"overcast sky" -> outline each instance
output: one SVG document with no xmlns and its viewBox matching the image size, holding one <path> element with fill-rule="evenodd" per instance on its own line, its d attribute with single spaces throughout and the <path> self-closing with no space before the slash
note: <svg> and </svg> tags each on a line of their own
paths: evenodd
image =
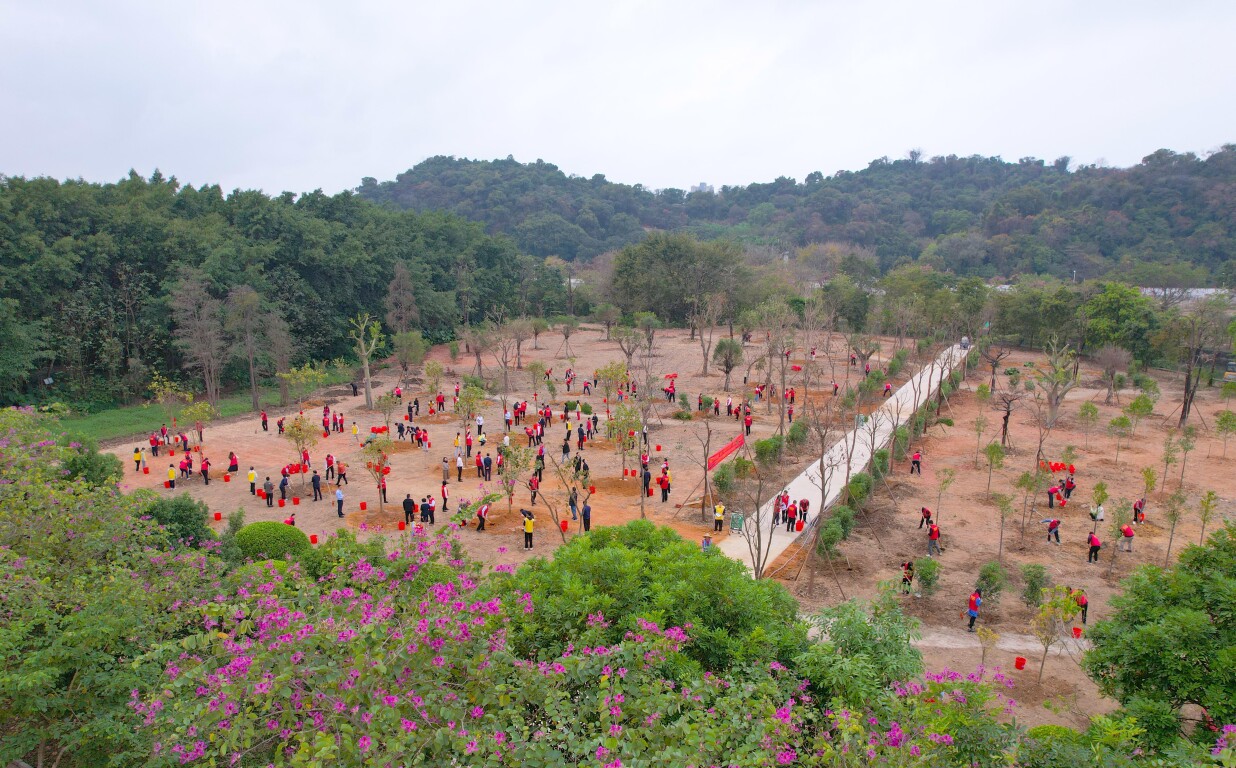
<svg viewBox="0 0 1236 768">
<path fill-rule="evenodd" d="M 1236 2 L 1075 2 L 889 2 L 788 0 L 783 2 L 459 2 L 316 2 L 73 2 L 0 0 L 0 174 L 115 181 L 132 168 L 147 176 L 155 167 L 186 182 L 279 191 L 344 190 L 370 175 L 384 181 L 431 155 L 549 161 L 569 173 L 661 188 L 734 184 L 863 167 L 879 156 L 981 154 L 1127 166 L 1158 148 L 1204 153 L 1236 139 L 1236 67 L 1231 54 Z"/>
</svg>

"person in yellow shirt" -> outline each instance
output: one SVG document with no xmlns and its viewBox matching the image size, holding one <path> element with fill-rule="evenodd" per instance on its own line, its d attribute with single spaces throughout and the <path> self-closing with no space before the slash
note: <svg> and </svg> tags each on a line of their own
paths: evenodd
<svg viewBox="0 0 1236 768">
<path fill-rule="evenodd" d="M 135 472 L 140 472 L 141 466 L 142 454 L 140 448 L 135 447 L 133 455 L 133 459 L 135 463 Z"/>
<path fill-rule="evenodd" d="M 352 433 L 355 439 L 359 442 L 359 428 L 355 422 L 353 422 L 352 429 Z"/>
<path fill-rule="evenodd" d="M 724 518 L 725 508 L 721 502 L 718 502 L 714 508 L 714 532 L 721 532 Z"/>
<path fill-rule="evenodd" d="M 533 548 L 533 539 L 534 519 L 530 510 L 521 510 L 524 516 L 523 528 L 524 530 L 524 549 L 529 550 Z"/>
<path fill-rule="evenodd" d="M 169 488 L 174 489 L 176 480 L 176 467 L 172 464 L 168 464 L 168 474 Z"/>
<path fill-rule="evenodd" d="M 251 466 L 247 474 L 247 478 L 250 485 L 250 489 L 251 495 L 256 495 L 256 478 L 257 476 L 253 466 Z"/>
</svg>

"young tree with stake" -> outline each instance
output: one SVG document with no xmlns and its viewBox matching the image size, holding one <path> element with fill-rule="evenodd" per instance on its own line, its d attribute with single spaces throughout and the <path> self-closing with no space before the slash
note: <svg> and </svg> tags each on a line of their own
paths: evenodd
<svg viewBox="0 0 1236 768">
<path fill-rule="evenodd" d="M 1080 610 L 1069 588 L 1061 585 L 1043 589 L 1044 598 L 1031 624 L 1032 632 L 1044 648 L 1038 676 L 1038 682 L 1042 680 L 1046 659 L 1051 647 L 1061 640 L 1072 619 Z"/>
<path fill-rule="evenodd" d="M 312 423 L 303 414 L 299 414 L 289 422 L 285 424 L 283 437 L 295 447 L 296 455 L 293 464 L 298 466 L 302 464 L 304 452 L 317 444 L 320 434 L 320 427 Z M 300 485 L 303 492 L 306 473 L 300 472 Z"/>
<path fill-rule="evenodd" d="M 367 313 L 361 313 L 350 320 L 351 329 L 348 334 L 352 340 L 363 370 L 365 386 L 366 408 L 373 409 L 372 385 L 370 371 L 370 358 L 384 341 L 379 322 Z"/>
</svg>

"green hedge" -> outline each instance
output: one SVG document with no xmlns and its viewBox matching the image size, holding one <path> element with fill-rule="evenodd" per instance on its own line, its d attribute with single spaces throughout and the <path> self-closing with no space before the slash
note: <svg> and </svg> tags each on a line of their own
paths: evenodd
<svg viewBox="0 0 1236 768">
<path fill-rule="evenodd" d="M 236 542 L 244 556 L 248 559 L 258 560 L 269 559 L 287 559 L 287 555 L 300 552 L 311 548 L 308 537 L 296 527 L 275 521 L 263 521 L 247 525 L 237 534 Z"/>
</svg>

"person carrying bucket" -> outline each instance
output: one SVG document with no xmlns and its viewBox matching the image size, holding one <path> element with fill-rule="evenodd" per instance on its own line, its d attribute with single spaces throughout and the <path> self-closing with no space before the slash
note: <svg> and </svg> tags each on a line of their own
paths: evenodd
<svg viewBox="0 0 1236 768">
<path fill-rule="evenodd" d="M 980 611 L 982 600 L 982 593 L 980 588 L 976 588 L 969 598 L 968 609 L 965 614 L 969 616 L 968 632 L 972 633 L 975 632 L 975 623 Z"/>
</svg>

